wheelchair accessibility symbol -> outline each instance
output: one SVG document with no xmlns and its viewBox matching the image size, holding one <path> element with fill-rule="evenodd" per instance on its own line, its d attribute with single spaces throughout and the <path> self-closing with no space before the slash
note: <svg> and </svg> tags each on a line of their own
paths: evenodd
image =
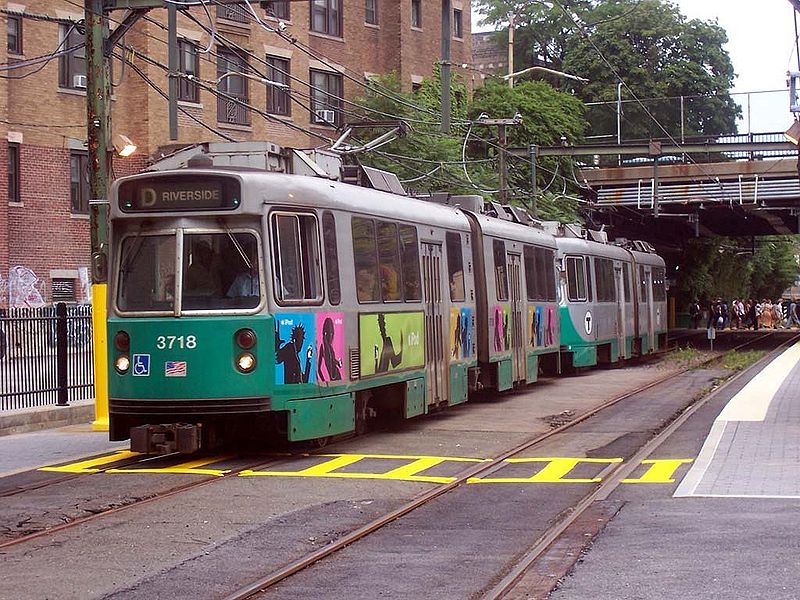
<svg viewBox="0 0 800 600">
<path fill-rule="evenodd" d="M 132 374 L 135 376 L 150 376 L 150 354 L 133 354 L 133 363 Z"/>
</svg>

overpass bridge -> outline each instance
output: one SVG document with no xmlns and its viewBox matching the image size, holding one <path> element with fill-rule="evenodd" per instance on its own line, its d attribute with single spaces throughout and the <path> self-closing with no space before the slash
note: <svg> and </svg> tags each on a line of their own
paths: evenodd
<svg viewBox="0 0 800 600">
<path fill-rule="evenodd" d="M 726 236 L 743 237 L 800 233 L 800 169 L 798 146 L 785 140 L 783 133 L 729 136 L 707 140 L 688 140 L 681 144 L 653 141 L 639 144 L 535 147 L 530 149 L 532 159 L 545 156 L 590 156 L 589 164 L 612 160 L 621 164 L 604 167 L 584 167 L 580 171 L 591 218 L 596 225 L 604 224 L 613 238 L 646 239 L 659 246 L 679 248 L 688 237 Z"/>
</svg>

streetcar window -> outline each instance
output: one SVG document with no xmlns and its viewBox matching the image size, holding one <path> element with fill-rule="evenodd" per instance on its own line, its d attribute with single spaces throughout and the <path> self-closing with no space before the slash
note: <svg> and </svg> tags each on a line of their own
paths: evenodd
<svg viewBox="0 0 800 600">
<path fill-rule="evenodd" d="M 322 217 L 323 239 L 324 246 L 327 277 L 328 296 L 330 304 L 337 305 L 341 302 L 341 294 L 338 259 L 338 253 L 335 224 L 335 220 L 332 213 L 326 211 Z"/>
<path fill-rule="evenodd" d="M 453 232 L 446 232 L 446 246 L 450 293 L 450 297 L 451 301 L 463 302 L 465 299 L 465 287 L 463 267 L 463 260 L 461 239 L 460 234 Z"/>
<path fill-rule="evenodd" d="M 402 301 L 400 253 L 397 224 L 388 222 L 377 221 L 377 240 L 381 294 L 384 302 Z"/>
<path fill-rule="evenodd" d="M 538 249 L 526 245 L 523 248 L 523 257 L 526 283 L 527 299 L 531 301 L 539 300 L 540 296 L 539 285 L 539 278 L 537 262 L 537 257 Z"/>
<path fill-rule="evenodd" d="M 410 225 L 399 225 L 399 231 L 401 246 L 401 253 L 403 277 L 404 297 L 405 301 L 417 301 L 421 300 L 420 268 L 419 251 L 416 228 Z"/>
<path fill-rule="evenodd" d="M 493 250 L 496 281 L 496 291 L 498 300 L 508 300 L 508 290 L 507 271 L 505 245 L 503 241 L 499 240 L 493 240 Z"/>
<path fill-rule="evenodd" d="M 596 258 L 595 261 L 595 269 L 597 289 L 597 298 L 599 302 L 616 302 L 616 296 L 613 265 L 612 260 Z"/>
<path fill-rule="evenodd" d="M 128 312 L 150 311 L 155 312 L 172 312 L 174 308 L 176 250 L 174 233 L 169 235 L 137 235 L 126 237 L 121 245 L 117 298 L 117 305 L 121 311 Z"/>
<path fill-rule="evenodd" d="M 586 294 L 589 302 L 593 301 L 592 271 L 592 259 L 587 256 L 585 260 L 586 270 Z"/>
<path fill-rule="evenodd" d="M 654 301 L 659 302 L 666 301 L 666 273 L 664 268 L 653 268 L 652 272 L 653 274 L 653 291 Z"/>
<path fill-rule="evenodd" d="M 312 215 L 276 213 L 272 215 L 273 257 L 275 280 L 275 294 L 278 299 L 286 303 L 321 300 L 321 289 L 319 277 L 319 253 L 316 218 Z"/>
<path fill-rule="evenodd" d="M 378 272 L 377 247 L 375 233 L 375 226 L 372 220 L 359 217 L 353 217 L 352 222 L 353 248 L 356 283 L 357 298 L 359 302 L 380 302 L 380 294 Z"/>
<path fill-rule="evenodd" d="M 640 292 L 640 301 L 646 304 L 647 300 L 647 283 L 646 272 L 644 266 L 639 266 Z"/>
<path fill-rule="evenodd" d="M 554 302 L 558 300 L 557 296 L 556 275 L 554 263 L 555 258 L 553 250 L 543 250 L 543 263 L 542 268 L 545 275 L 545 280 L 546 294 L 545 299 L 550 302 Z"/>
<path fill-rule="evenodd" d="M 566 257 L 567 285 L 567 295 L 569 301 L 584 301 L 587 299 L 586 292 L 585 268 L 583 257 Z"/>
<path fill-rule="evenodd" d="M 245 232 L 205 233 L 196 233 L 186 232 L 183 239 L 182 276 L 182 310 L 251 309 L 257 307 L 261 299 L 260 270 L 257 239 L 254 234 Z"/>
<path fill-rule="evenodd" d="M 627 263 L 623 263 L 623 276 L 624 298 L 625 302 L 628 303 L 632 301 L 631 295 L 630 270 L 630 265 Z"/>
</svg>

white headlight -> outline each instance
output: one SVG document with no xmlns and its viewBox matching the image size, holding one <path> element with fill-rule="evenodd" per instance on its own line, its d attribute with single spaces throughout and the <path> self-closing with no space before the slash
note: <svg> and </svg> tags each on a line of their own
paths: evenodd
<svg viewBox="0 0 800 600">
<path fill-rule="evenodd" d="M 130 366 L 130 361 L 127 355 L 122 355 L 117 357 L 114 364 L 115 368 L 118 372 L 123 373 L 123 374 L 127 372 Z"/>
<path fill-rule="evenodd" d="M 255 367 L 256 361 L 254 356 L 250 353 L 242 353 L 237 359 L 237 368 L 242 372 L 246 373 L 252 371 Z"/>
</svg>

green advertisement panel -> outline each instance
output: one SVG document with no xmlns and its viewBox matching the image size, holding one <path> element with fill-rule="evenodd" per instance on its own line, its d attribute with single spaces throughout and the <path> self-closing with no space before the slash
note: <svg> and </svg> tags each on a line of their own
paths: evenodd
<svg viewBox="0 0 800 600">
<path fill-rule="evenodd" d="M 424 366 L 424 312 L 392 312 L 390 313 L 359 314 L 359 336 L 361 377 L 365 377 L 370 375 L 387 373 Z"/>
</svg>

